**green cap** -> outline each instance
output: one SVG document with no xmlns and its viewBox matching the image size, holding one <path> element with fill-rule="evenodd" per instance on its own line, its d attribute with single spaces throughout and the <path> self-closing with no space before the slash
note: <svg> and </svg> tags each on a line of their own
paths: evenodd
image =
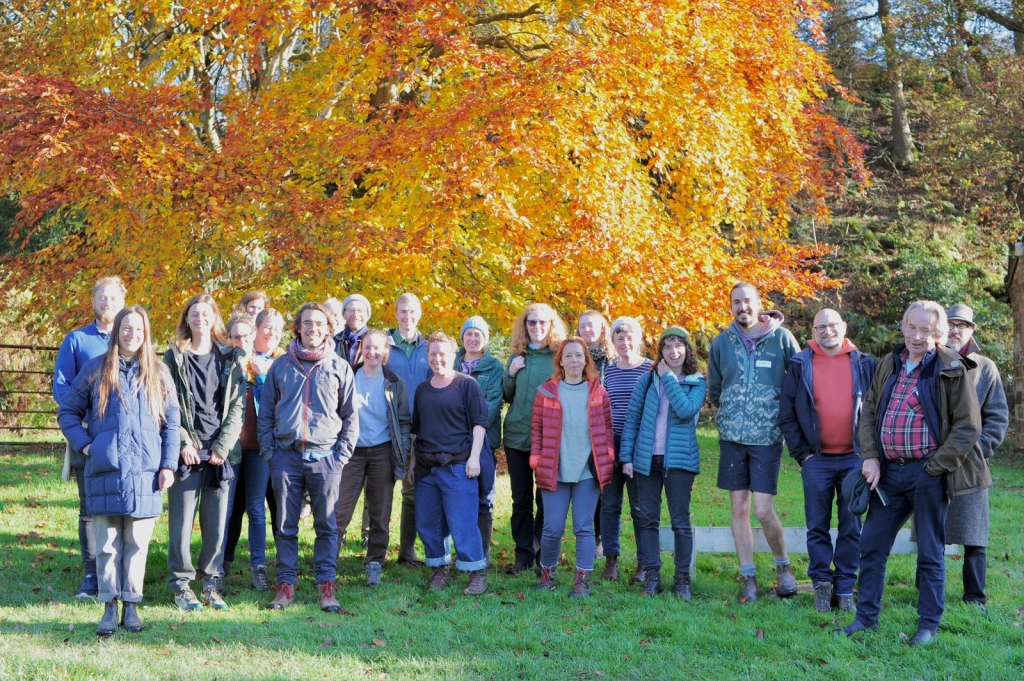
<svg viewBox="0 0 1024 681">
<path fill-rule="evenodd" d="M 659 338 L 659 343 L 663 340 L 669 337 L 677 337 L 687 341 L 689 340 L 689 334 L 686 330 L 679 326 L 670 326 L 662 332 Z"/>
</svg>

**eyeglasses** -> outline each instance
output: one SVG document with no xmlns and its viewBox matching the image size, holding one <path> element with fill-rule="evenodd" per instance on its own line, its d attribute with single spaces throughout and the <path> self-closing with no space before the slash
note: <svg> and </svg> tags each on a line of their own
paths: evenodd
<svg viewBox="0 0 1024 681">
<path fill-rule="evenodd" d="M 961 332 L 965 330 L 973 328 L 971 325 L 963 323 L 956 323 L 954 324 L 950 324 L 950 331 L 956 330 Z"/>
<path fill-rule="evenodd" d="M 814 332 L 822 333 L 828 330 L 837 330 L 845 322 L 837 322 L 815 326 L 813 328 Z"/>
<path fill-rule="evenodd" d="M 526 321 L 527 325 L 532 326 L 536 326 L 540 325 L 543 326 L 550 325 L 552 321 L 548 320 L 528 319 Z"/>
<path fill-rule="evenodd" d="M 307 320 L 301 322 L 301 327 L 305 329 L 322 329 L 327 328 L 328 324 L 326 322 L 322 322 Z"/>
</svg>

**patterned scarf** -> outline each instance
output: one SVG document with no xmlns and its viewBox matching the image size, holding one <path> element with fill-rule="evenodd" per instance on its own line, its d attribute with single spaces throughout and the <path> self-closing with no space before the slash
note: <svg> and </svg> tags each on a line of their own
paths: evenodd
<svg viewBox="0 0 1024 681">
<path fill-rule="evenodd" d="M 606 354 L 606 350 L 600 347 L 598 348 L 588 347 L 589 353 L 596 365 L 600 366 L 602 362 L 607 360 Z"/>
<path fill-rule="evenodd" d="M 469 375 L 477 368 L 483 357 L 481 357 L 471 361 L 461 361 L 461 373 Z"/>
<path fill-rule="evenodd" d="M 288 352 L 301 361 L 314 362 L 320 361 L 335 349 L 335 341 L 331 338 L 326 336 L 324 344 L 320 348 L 310 349 L 306 349 L 301 343 L 299 339 L 293 340 L 288 347 Z"/>
</svg>

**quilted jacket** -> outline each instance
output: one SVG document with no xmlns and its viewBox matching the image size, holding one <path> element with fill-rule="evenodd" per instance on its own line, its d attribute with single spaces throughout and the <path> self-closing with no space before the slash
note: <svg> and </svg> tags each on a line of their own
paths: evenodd
<svg viewBox="0 0 1024 681">
<path fill-rule="evenodd" d="M 536 483 L 538 488 L 553 491 L 557 488 L 562 424 L 562 408 L 558 396 L 558 382 L 552 379 L 545 382 L 537 389 L 531 424 L 531 446 L 530 465 L 536 472 Z M 615 459 L 610 400 L 599 379 L 591 379 L 589 383 L 589 396 L 588 405 L 592 455 L 591 471 L 602 490 L 611 480 Z"/>
</svg>

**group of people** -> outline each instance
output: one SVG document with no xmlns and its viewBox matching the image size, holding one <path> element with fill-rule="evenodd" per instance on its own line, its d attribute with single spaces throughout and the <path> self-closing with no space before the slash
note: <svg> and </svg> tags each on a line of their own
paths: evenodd
<svg viewBox="0 0 1024 681">
<path fill-rule="evenodd" d="M 578 316 L 576 336 L 549 304 L 529 304 L 512 324 L 510 358 L 505 366 L 489 351 L 490 327 L 479 315 L 465 320 L 458 338 L 420 332 L 421 302 L 408 292 L 395 301 L 396 328 L 370 328 L 372 306 L 363 295 L 304 304 L 292 315 L 292 340 L 282 347 L 283 316 L 260 291 L 246 293 L 225 324 L 213 297 L 200 293 L 184 303 L 174 341 L 159 362 L 154 352 L 147 314 L 140 306 L 126 307 L 123 282 L 110 276 L 93 288 L 95 321 L 68 334 L 57 356 L 53 392 L 68 445 L 65 470 L 78 483 L 84 580 L 76 596 L 105 604 L 97 633 L 111 635 L 120 625 L 137 632 L 147 547 L 168 490 L 169 582 L 181 610 L 227 609 L 223 581 L 230 574 L 244 514 L 248 519 L 251 582 L 256 589 L 273 591 L 266 565 L 266 506 L 276 547 L 276 592 L 269 608 L 286 609 L 296 597 L 299 520 L 308 508 L 314 527 L 313 566 L 318 605 L 327 612 L 341 610 L 335 592 L 338 549 L 362 494 L 366 584 L 379 585 L 386 558 L 395 483 L 402 484 L 399 562 L 430 567 L 429 589 L 447 588 L 452 565 L 468 575 L 464 594 L 479 595 L 488 589 L 497 448 L 504 445 L 512 496 L 511 530 L 516 555 L 506 574 L 538 570 L 537 591 L 553 591 L 569 509 L 577 550 L 570 598 L 588 597 L 596 559 L 604 557 L 603 580 L 618 580 L 622 507 L 627 494 L 638 549 L 634 580 L 652 597 L 662 590 L 660 524 L 663 499 L 667 499 L 675 545 L 672 592 L 688 601 L 693 543 L 689 500 L 701 464 L 695 425 L 706 398 L 716 407 L 721 450 L 717 486 L 730 492 L 733 534 L 743 585 L 739 600 L 751 603 L 761 594 L 754 565 L 751 505 L 774 555 L 778 597 L 792 596 L 798 589 L 774 505 L 784 441 L 802 469 L 809 555 L 817 609 L 857 610 L 847 634 L 877 627 L 886 560 L 898 531 L 912 513 L 919 549 L 920 623 L 911 645 L 934 637 L 944 605 L 944 543 L 965 543 L 965 599 L 984 604 L 988 458 L 1001 441 L 1009 419 L 998 373 L 973 342 L 974 315 L 968 306 L 915 302 L 902 319 L 904 342 L 878 363 L 851 343 L 839 312 L 819 311 L 808 348 L 802 350 L 778 312 L 764 311 L 757 288 L 741 281 L 729 292 L 733 323 L 712 341 L 705 379 L 686 330 L 674 325 L 661 331 L 653 359 L 645 358 L 642 325 L 632 316 L 611 321 L 593 309 Z M 198 513 L 203 546 L 194 565 L 190 548 L 193 522 Z M 829 532 L 835 500 L 840 535 L 833 546 Z M 864 525 L 856 502 L 869 497 Z M 416 556 L 416 536 L 422 540 L 424 560 Z M 853 602 L 858 567 L 860 599 Z"/>
</svg>

